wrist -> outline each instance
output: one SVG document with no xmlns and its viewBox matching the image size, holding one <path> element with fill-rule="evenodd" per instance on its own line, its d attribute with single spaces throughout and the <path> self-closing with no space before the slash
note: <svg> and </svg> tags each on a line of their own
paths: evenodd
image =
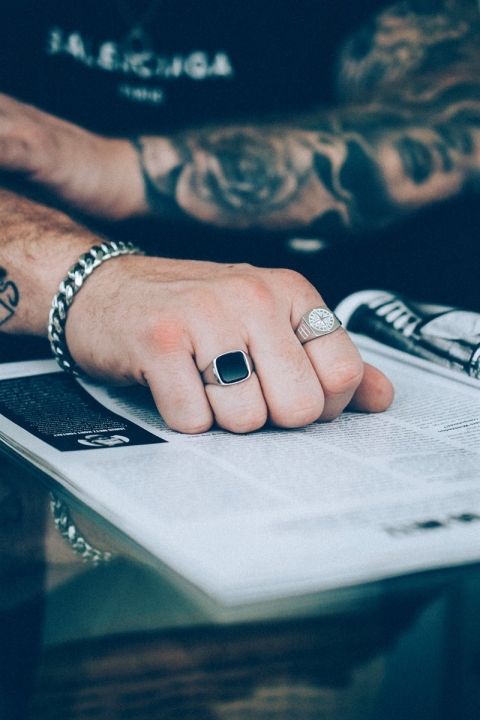
<svg viewBox="0 0 480 720">
<path fill-rule="evenodd" d="M 184 165 L 185 159 L 171 140 L 166 137 L 156 136 L 144 136 L 134 139 L 131 144 L 137 155 L 137 162 L 142 174 L 143 190 L 143 213 L 169 217 L 178 215 L 178 207 L 176 207 L 176 186 L 177 176 Z"/>
<path fill-rule="evenodd" d="M 46 186 L 65 201 L 86 214 L 114 221 L 145 213 L 147 209 L 145 203 L 144 182 L 137 152 L 130 142 L 124 139 L 102 137 L 73 126 L 72 136 L 66 135 L 64 142 L 65 147 L 57 151 L 60 160 L 48 168 L 48 174 L 38 175 L 33 179 Z"/>
<path fill-rule="evenodd" d="M 91 190 L 91 197 L 87 211 L 93 215 L 115 221 L 146 214 L 148 209 L 145 197 L 144 179 L 137 151 L 129 140 L 110 138 L 98 138 L 101 161 L 98 172 L 93 172 L 93 177 L 87 167 L 89 177 L 85 179 Z"/>
<path fill-rule="evenodd" d="M 141 250 L 129 243 L 104 241 L 90 248 L 87 252 L 82 254 L 75 264 L 70 267 L 65 278 L 61 282 L 58 291 L 53 298 L 52 305 L 49 316 L 48 335 L 52 351 L 57 361 L 63 370 L 76 374 L 80 374 L 80 369 L 75 362 L 69 350 L 66 339 L 66 327 L 68 312 L 77 294 L 83 287 L 84 283 L 94 271 L 107 261 L 122 256 L 143 254 Z"/>
</svg>

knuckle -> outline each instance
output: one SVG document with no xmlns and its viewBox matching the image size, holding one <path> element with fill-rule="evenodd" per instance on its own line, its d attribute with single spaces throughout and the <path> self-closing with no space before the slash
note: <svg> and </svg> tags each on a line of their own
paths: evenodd
<svg viewBox="0 0 480 720">
<path fill-rule="evenodd" d="M 233 282 L 232 287 L 233 292 L 238 296 L 256 305 L 260 305 L 271 302 L 271 291 L 265 279 L 259 274 L 248 273 L 239 277 Z"/>
<path fill-rule="evenodd" d="M 251 408 L 244 408 L 239 412 L 230 414 L 228 420 L 220 424 L 229 431 L 238 434 L 244 434 L 252 432 L 259 429 L 265 425 L 268 415 L 266 407 L 263 408 L 253 407 Z"/>
<path fill-rule="evenodd" d="M 174 424 L 170 425 L 171 428 L 185 434 L 201 434 L 207 432 L 211 427 L 213 423 L 212 418 L 193 418 L 177 423 L 177 427 L 174 426 Z"/>
<path fill-rule="evenodd" d="M 275 425 L 282 427 L 288 427 L 293 428 L 306 426 L 316 421 L 320 416 L 322 412 L 324 404 L 323 399 L 321 395 L 313 396 L 311 394 L 298 398 L 287 406 L 280 408 L 276 408 L 275 411 L 271 411 L 271 418 Z"/>
<path fill-rule="evenodd" d="M 151 327 L 147 330 L 145 340 L 148 346 L 156 353 L 163 355 L 179 352 L 185 348 L 187 339 L 187 333 L 181 321 L 173 317 L 168 317 L 158 318 L 152 323 Z"/>
<path fill-rule="evenodd" d="M 185 403 L 181 402 L 176 403 L 172 402 L 167 412 L 163 412 L 163 417 L 168 426 L 172 429 L 185 434 L 200 434 L 208 431 L 211 427 L 213 423 L 213 415 L 209 412 L 199 412 L 192 408 L 187 408 Z"/>
<path fill-rule="evenodd" d="M 303 404 L 301 403 L 297 404 L 293 413 L 292 414 L 292 420 L 295 427 L 304 426 L 313 423 L 318 419 L 322 412 L 324 404 L 323 399 L 319 399 L 314 403 L 310 397 Z"/>
<path fill-rule="evenodd" d="M 286 268 L 276 269 L 275 271 L 278 281 L 285 287 L 290 288 L 296 291 L 301 288 L 301 290 L 311 286 L 310 282 L 300 273 L 294 270 Z"/>
<path fill-rule="evenodd" d="M 363 363 L 360 358 L 356 359 L 346 360 L 340 363 L 337 363 L 334 368 L 323 374 L 321 380 L 324 392 L 329 395 L 338 395 L 351 392 L 355 390 L 361 382 L 363 375 Z"/>
</svg>

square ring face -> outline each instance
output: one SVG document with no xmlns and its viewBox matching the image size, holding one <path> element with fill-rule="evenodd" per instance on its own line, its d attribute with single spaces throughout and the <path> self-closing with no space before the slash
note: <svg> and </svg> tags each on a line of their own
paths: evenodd
<svg viewBox="0 0 480 720">
<path fill-rule="evenodd" d="M 224 385 L 236 384 L 249 378 L 251 374 L 251 368 L 246 354 L 242 351 L 232 351 L 219 356 L 213 361 L 213 372 L 219 384 Z"/>
</svg>

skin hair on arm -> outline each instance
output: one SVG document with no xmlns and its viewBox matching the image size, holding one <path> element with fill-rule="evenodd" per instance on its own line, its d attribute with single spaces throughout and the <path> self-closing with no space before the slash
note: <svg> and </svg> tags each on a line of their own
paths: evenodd
<svg viewBox="0 0 480 720">
<path fill-rule="evenodd" d="M 5 189 L 0 190 L 0 333 L 46 336 L 49 312 L 52 299 L 68 268 L 86 251 L 98 241 L 98 237 L 69 218 L 66 214 Z"/>
<path fill-rule="evenodd" d="M 276 125 L 251 125 L 201 129 L 168 138 L 141 136 L 136 142 L 144 174 L 147 202 L 151 212 L 181 215 L 219 226 L 235 228 L 315 227 L 324 231 L 375 229 L 386 225 L 402 215 L 455 194 L 478 177 L 480 164 L 480 17 L 476 0 L 403 0 L 378 16 L 348 41 L 340 57 L 337 78 L 340 102 L 335 110 L 314 112 L 307 118 Z"/>
</svg>

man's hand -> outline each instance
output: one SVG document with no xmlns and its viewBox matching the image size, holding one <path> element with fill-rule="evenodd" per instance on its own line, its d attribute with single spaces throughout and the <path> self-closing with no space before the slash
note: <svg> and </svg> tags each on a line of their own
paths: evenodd
<svg viewBox="0 0 480 720">
<path fill-rule="evenodd" d="M 93 272 L 75 297 L 67 315 L 66 340 L 74 360 L 91 376 L 117 383 L 140 383 L 149 386 L 162 416 L 173 429 L 191 433 L 206 431 L 214 421 L 232 432 L 246 432 L 260 428 L 268 421 L 280 427 L 295 427 L 336 417 L 351 400 L 356 410 L 381 411 L 389 407 L 393 394 L 391 384 L 379 371 L 364 365 L 356 349 L 343 328 L 301 345 L 294 332 L 306 312 L 323 303 L 319 293 L 305 278 L 290 270 L 259 269 L 248 265 L 232 265 L 136 256 L 121 256 L 104 263 Z M 4 292 L 1 332 L 46 336 L 50 303 L 67 271 L 90 248 L 102 240 L 62 213 L 6 191 L 0 191 L 0 278 Z M 204 385 L 201 375 L 215 357 L 236 349 L 249 353 L 255 364 L 255 371 L 249 379 L 234 386 Z"/>
<path fill-rule="evenodd" d="M 135 381 L 149 386 L 162 416 L 171 428 L 188 433 L 205 432 L 214 423 L 237 434 L 256 430 L 268 422 L 280 427 L 299 427 L 316 421 L 334 419 L 352 401 L 356 410 L 379 411 L 388 408 L 393 396 L 392 385 L 378 370 L 364 365 L 357 350 L 343 329 L 301 345 L 293 332 L 304 313 L 323 302 L 316 289 L 301 276 L 289 270 L 260 269 L 247 265 L 232 265 L 138 257 L 123 257 L 107 263 L 93 273 L 76 297 L 70 309 L 66 329 L 68 346 L 76 362 L 92 376 L 109 381 L 128 383 Z M 218 354 L 241 349 L 253 358 L 256 370 L 248 380 L 233 386 L 204 385 L 200 374 Z"/>
<path fill-rule="evenodd" d="M 0 93 L 0 169 L 16 173 L 35 183 L 82 212 L 114 220 L 145 212 L 144 197 L 144 184 L 136 152 L 130 142 L 126 140 L 104 138 Z"/>
</svg>

